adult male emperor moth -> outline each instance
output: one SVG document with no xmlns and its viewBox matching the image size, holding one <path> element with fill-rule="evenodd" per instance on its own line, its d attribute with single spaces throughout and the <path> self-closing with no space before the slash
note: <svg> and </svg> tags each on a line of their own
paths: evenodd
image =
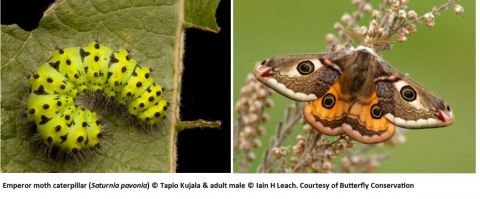
<svg viewBox="0 0 480 199">
<path fill-rule="evenodd" d="M 254 70 L 254 74 L 258 80 L 290 99 L 307 102 L 304 109 L 304 118 L 312 126 L 320 132 L 329 135 L 338 135 L 345 134 L 362 143 L 375 143 L 382 142 L 392 137 L 399 127 L 412 129 L 450 126 L 454 121 L 454 116 L 450 107 L 441 99 L 418 83 L 397 71 L 371 49 L 361 46 L 353 49 L 321 54 L 309 54 L 273 57 L 257 64 Z"/>
<path fill-rule="evenodd" d="M 78 95 L 84 92 L 99 93 L 108 97 L 118 104 L 125 106 L 129 113 L 148 125 L 156 125 L 165 117 L 168 103 L 162 96 L 164 89 L 158 84 L 153 81 L 151 70 L 147 67 L 139 65 L 135 59 L 131 58 L 129 52 L 124 49 L 115 51 L 95 41 L 84 47 L 57 48 L 48 62 L 40 66 L 28 79 L 31 86 L 31 92 L 28 97 L 27 104 L 27 119 L 35 123 L 39 135 L 43 143 L 49 146 L 58 148 L 67 154 L 74 154 L 86 149 L 90 149 L 98 147 L 103 136 L 99 121 L 96 113 L 84 107 L 78 106 L 75 100 Z"/>
</svg>

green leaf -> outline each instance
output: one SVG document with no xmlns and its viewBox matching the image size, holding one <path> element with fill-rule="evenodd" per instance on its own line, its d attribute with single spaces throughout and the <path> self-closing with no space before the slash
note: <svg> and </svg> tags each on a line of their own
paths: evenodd
<svg viewBox="0 0 480 199">
<path fill-rule="evenodd" d="M 183 19 L 185 5 L 183 0 L 122 0 L 118 1 L 98 0 L 58 0 L 45 12 L 38 28 L 30 32 L 25 31 L 15 25 L 1 26 L 1 116 L 1 172 L 174 172 L 176 165 L 176 132 L 175 127 L 177 123 L 180 91 L 181 63 L 183 52 L 183 33 L 185 25 Z M 95 39 L 114 49 L 125 48 L 130 50 L 133 58 L 145 65 L 153 68 L 155 81 L 170 90 L 165 97 L 172 105 L 167 120 L 153 132 L 148 132 L 127 122 L 118 113 L 104 112 L 98 114 L 104 119 L 103 129 L 105 133 L 102 149 L 73 161 L 59 160 L 50 156 L 35 144 L 36 131 L 32 124 L 26 121 L 25 104 L 29 91 L 29 85 L 25 78 L 28 72 L 34 72 L 36 68 L 47 61 L 55 47 L 83 46 Z M 217 24 L 206 15 L 198 16 L 200 21 L 209 21 L 208 26 Z M 214 15 L 216 6 L 209 3 L 208 12 Z M 196 26 L 208 30 L 202 23 Z"/>
<path fill-rule="evenodd" d="M 215 11 L 218 5 L 219 0 L 185 0 L 185 23 L 184 23 L 186 27 L 193 27 L 214 32 L 219 32 L 220 30 L 216 23 L 215 16 Z"/>
</svg>

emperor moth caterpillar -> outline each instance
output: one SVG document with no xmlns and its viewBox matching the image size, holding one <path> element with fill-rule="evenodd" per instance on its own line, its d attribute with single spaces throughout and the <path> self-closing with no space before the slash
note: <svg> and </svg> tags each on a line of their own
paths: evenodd
<svg viewBox="0 0 480 199">
<path fill-rule="evenodd" d="M 95 40 L 85 47 L 72 47 L 56 49 L 48 62 L 40 66 L 28 79 L 32 89 L 27 100 L 27 119 L 36 123 L 36 129 L 43 143 L 50 147 L 56 147 L 68 154 L 74 154 L 86 149 L 90 149 L 98 147 L 103 136 L 97 114 L 87 108 L 77 107 L 75 99 L 80 93 L 87 92 L 101 93 L 113 99 L 119 104 L 125 106 L 130 114 L 135 116 L 139 120 L 150 126 L 158 124 L 166 115 L 168 103 L 162 96 L 164 89 L 158 84 L 153 81 L 151 70 L 147 67 L 138 65 L 136 60 L 132 58 L 127 50 L 123 49 L 115 51 Z"/>
</svg>

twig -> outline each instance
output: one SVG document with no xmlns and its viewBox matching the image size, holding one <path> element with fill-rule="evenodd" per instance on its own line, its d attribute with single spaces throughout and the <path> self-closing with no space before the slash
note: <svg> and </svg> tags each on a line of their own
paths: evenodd
<svg viewBox="0 0 480 199">
<path fill-rule="evenodd" d="M 302 154 L 296 165 L 293 167 L 293 171 L 296 172 L 300 170 L 300 168 L 304 167 L 305 166 L 307 162 L 306 160 L 306 156 L 311 153 L 315 146 L 316 146 L 317 142 L 322 135 L 322 134 L 319 133 L 315 131 L 312 131 L 309 135 L 308 139 L 307 140 L 305 149 Z"/>
<path fill-rule="evenodd" d="M 276 159 L 273 153 L 273 149 L 281 146 L 281 145 L 291 132 L 294 126 L 299 122 L 302 117 L 303 103 L 295 102 L 286 110 L 285 117 L 283 121 L 278 125 L 277 131 L 276 138 L 271 140 L 271 144 L 269 148 L 265 153 L 263 161 L 258 167 L 257 172 L 261 172 L 263 173 L 269 171 L 273 163 Z"/>
<path fill-rule="evenodd" d="M 438 7 L 434 7 L 431 12 L 433 15 L 438 16 L 440 12 L 446 10 L 450 7 L 457 5 L 454 0 L 449 0 L 448 2 L 441 5 L 437 8 Z M 416 23 L 425 20 L 426 15 L 422 15 L 424 16 L 419 17 L 415 20 L 410 23 Z"/>
<path fill-rule="evenodd" d="M 176 127 L 177 132 L 187 129 L 200 128 L 220 128 L 221 126 L 221 121 L 208 121 L 201 119 L 197 120 L 191 121 L 181 121 L 177 122 L 175 127 Z"/>
</svg>

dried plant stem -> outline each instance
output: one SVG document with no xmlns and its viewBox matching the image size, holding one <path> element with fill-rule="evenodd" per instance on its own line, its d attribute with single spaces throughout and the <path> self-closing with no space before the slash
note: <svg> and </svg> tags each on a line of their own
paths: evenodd
<svg viewBox="0 0 480 199">
<path fill-rule="evenodd" d="M 457 5 L 455 0 L 449 0 L 448 2 L 443 4 L 438 7 L 433 7 L 432 11 L 430 12 L 435 16 L 441 15 L 440 14 L 440 12 L 446 10 L 450 7 Z M 426 16 L 424 15 L 420 17 L 419 17 L 415 20 L 410 23 L 415 23 L 420 21 L 425 20 Z"/>
<path fill-rule="evenodd" d="M 241 119 L 242 118 L 238 117 L 237 120 L 238 121 L 233 124 L 234 125 L 233 132 L 233 139 L 234 137 L 233 144 L 233 155 L 234 159 L 236 158 L 240 151 L 239 147 L 240 143 L 240 140 L 238 139 L 240 135 L 240 129 L 243 129 L 243 127 L 241 127 Z"/>
<path fill-rule="evenodd" d="M 269 171 L 274 162 L 278 158 L 274 154 L 274 149 L 280 147 L 281 145 L 292 131 L 293 127 L 299 122 L 302 117 L 303 111 L 303 103 L 299 102 L 295 102 L 286 110 L 285 117 L 283 121 L 279 123 L 276 136 L 271 142 L 269 149 L 265 153 L 263 161 L 258 167 L 257 172 L 261 172 L 263 173 Z"/>
<path fill-rule="evenodd" d="M 234 125 L 234 150 L 235 160 L 238 164 L 238 170 L 241 172 L 246 172 L 250 171 L 251 163 L 256 157 L 254 150 L 260 147 L 262 143 L 259 138 L 265 134 L 265 131 L 261 125 L 269 120 L 269 116 L 265 113 L 265 109 L 272 107 L 273 103 L 270 98 L 272 93 L 269 88 L 257 81 L 253 75 L 249 74 L 245 80 L 245 84 L 241 90 L 240 97 L 235 106 L 235 110 L 237 114 L 237 121 Z M 239 156 L 241 154 L 244 156 Z"/>
<path fill-rule="evenodd" d="M 309 154 L 310 156 L 312 152 L 317 143 L 317 142 L 321 136 L 325 136 L 315 131 L 312 131 L 309 135 L 309 136 L 307 140 L 305 149 L 297 163 L 293 168 L 293 172 L 297 172 L 307 165 L 307 163 L 306 159 Z"/>
<path fill-rule="evenodd" d="M 327 34 L 326 39 L 329 46 L 328 50 L 333 51 L 350 48 L 352 45 L 352 40 L 357 42 L 361 45 L 367 46 L 372 48 L 378 52 L 391 49 L 394 44 L 399 44 L 405 42 L 408 36 L 416 32 L 416 25 L 422 22 L 432 29 L 435 25 L 435 17 L 439 16 L 440 12 L 447 10 L 448 8 L 452 8 L 457 15 L 461 15 L 465 9 L 459 4 L 460 0 L 449 0 L 437 7 L 433 7 L 432 10 L 418 17 L 415 10 L 407 10 L 408 6 L 408 1 L 404 0 L 384 0 L 379 9 L 374 9 L 368 0 L 352 0 L 353 5 L 357 7 L 357 10 L 351 13 L 345 13 L 341 18 L 340 22 L 335 23 L 334 27 L 338 34 L 338 38 L 332 34 Z M 371 19 L 368 24 L 362 25 L 360 23 L 362 18 L 371 15 Z"/>
</svg>

